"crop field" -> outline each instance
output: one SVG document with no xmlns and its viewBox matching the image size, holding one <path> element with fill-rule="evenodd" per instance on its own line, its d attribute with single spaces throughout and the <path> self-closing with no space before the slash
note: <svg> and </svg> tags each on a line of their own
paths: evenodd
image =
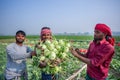
<svg viewBox="0 0 120 80">
<path fill-rule="evenodd" d="M 67 57 L 67 59 L 62 65 L 62 69 L 60 73 L 59 74 L 59 80 L 65 80 L 69 78 L 74 73 L 83 67 L 84 64 L 79 60 L 76 58 L 69 52 L 69 57 Z M 71 43 L 73 47 L 78 48 L 80 49 L 82 53 L 85 53 L 86 52 L 90 42 L 93 40 L 93 36 L 78 36 L 74 35 L 72 36 L 68 35 L 70 36 L 63 35 L 65 36 L 61 35 L 57 35 L 53 37 L 59 40 L 60 39 L 66 40 L 71 42 L 69 43 Z M 109 80 L 120 80 L 120 36 L 114 36 L 115 40 L 116 40 L 115 47 L 115 54 L 112 61 L 110 65 L 109 76 L 108 75 Z M 13 42 L 15 42 L 14 36 L 0 36 L 0 80 L 5 80 L 3 79 L 4 73 L 4 72 L 6 61 L 6 54 L 5 49 L 6 51 L 6 46 Z M 29 80 L 41 80 L 41 69 L 37 67 L 31 65 L 32 63 L 32 59 L 27 59 L 27 66 L 28 76 Z M 39 38 L 39 36 L 27 36 L 25 42 L 25 44 L 32 48 L 33 50 L 35 45 L 38 42 Z M 85 75 L 86 73 L 86 69 L 85 69 L 77 75 L 73 80 L 84 80 Z"/>
</svg>

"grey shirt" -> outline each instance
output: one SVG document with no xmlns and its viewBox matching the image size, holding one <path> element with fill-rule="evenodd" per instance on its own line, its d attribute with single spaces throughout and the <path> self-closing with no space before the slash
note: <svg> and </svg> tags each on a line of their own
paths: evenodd
<svg viewBox="0 0 120 80">
<path fill-rule="evenodd" d="M 7 46 L 6 50 L 7 54 L 7 60 L 6 69 L 9 71 L 22 74 L 26 69 L 26 58 L 31 57 L 31 52 L 32 50 L 28 47 L 24 45 L 20 46 L 15 43 L 11 43 L 11 44 Z"/>
</svg>

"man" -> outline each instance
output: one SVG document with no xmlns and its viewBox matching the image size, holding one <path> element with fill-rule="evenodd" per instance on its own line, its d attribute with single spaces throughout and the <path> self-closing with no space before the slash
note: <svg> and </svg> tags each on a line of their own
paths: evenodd
<svg viewBox="0 0 120 80">
<path fill-rule="evenodd" d="M 26 63 L 26 58 L 32 57 L 32 56 L 36 55 L 35 51 L 33 51 L 28 47 L 23 44 L 24 41 L 26 36 L 25 32 L 21 30 L 20 30 L 16 32 L 16 37 L 15 35 L 16 42 L 14 43 L 12 43 L 6 47 L 7 56 L 7 60 L 5 72 L 5 80 L 21 80 L 19 79 L 23 78 L 23 80 L 28 80 L 27 76 Z"/>
<path fill-rule="evenodd" d="M 35 46 L 35 51 L 36 49 L 36 48 L 41 49 L 42 49 L 40 45 L 39 47 L 41 41 L 42 42 L 44 43 L 46 40 L 50 40 L 51 42 L 52 38 L 52 32 L 50 28 L 48 27 L 42 27 L 41 30 L 40 35 L 40 39 L 39 44 L 38 42 Z M 44 62 L 40 62 L 40 63 L 39 67 L 42 68 L 46 67 L 46 63 Z M 43 51 L 44 51 L 44 50 L 43 49 Z"/>
<path fill-rule="evenodd" d="M 52 33 L 51 28 L 47 27 L 42 27 L 40 33 L 40 41 L 39 43 L 35 45 L 35 48 L 41 49 L 44 54 L 44 51 L 40 45 L 39 47 L 40 42 L 43 42 L 43 43 L 47 40 L 52 41 Z M 56 74 L 47 74 L 46 72 L 42 72 L 41 77 L 42 75 L 42 80 L 57 80 L 58 79 L 58 75 Z M 44 68 L 48 66 L 47 65 L 46 61 L 41 61 L 39 65 L 40 68 Z M 59 60 L 59 62 L 60 62 L 60 61 Z"/>
<path fill-rule="evenodd" d="M 83 54 L 80 53 L 78 49 L 71 49 L 71 53 L 76 57 L 82 61 L 87 64 L 87 73 L 86 80 L 106 80 L 108 75 L 109 66 L 113 56 L 114 52 L 114 39 L 112 37 L 111 31 L 109 27 L 107 25 L 103 24 L 98 24 L 95 26 L 94 35 L 94 39 L 92 43 L 90 45 L 87 53 L 83 55 Z"/>
</svg>

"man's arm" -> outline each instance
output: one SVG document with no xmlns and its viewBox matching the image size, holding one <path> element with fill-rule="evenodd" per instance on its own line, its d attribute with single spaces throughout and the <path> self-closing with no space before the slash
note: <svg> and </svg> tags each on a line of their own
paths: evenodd
<svg viewBox="0 0 120 80">
<path fill-rule="evenodd" d="M 32 53 L 31 55 L 31 52 L 26 53 L 28 52 L 26 51 L 15 51 L 17 50 L 12 47 L 7 47 L 6 50 L 7 54 L 14 60 L 24 59 L 28 57 L 31 57 Z"/>
<path fill-rule="evenodd" d="M 73 49 L 71 49 L 71 52 L 72 54 L 83 62 L 89 65 L 91 64 L 90 61 L 91 60 L 85 57 L 87 56 L 81 55 L 78 53 Z"/>
<path fill-rule="evenodd" d="M 32 56 L 36 56 L 36 48 L 35 46 L 34 51 L 29 47 L 27 47 L 27 53 L 29 53 L 31 55 L 27 57 L 30 58 L 32 58 Z"/>
</svg>

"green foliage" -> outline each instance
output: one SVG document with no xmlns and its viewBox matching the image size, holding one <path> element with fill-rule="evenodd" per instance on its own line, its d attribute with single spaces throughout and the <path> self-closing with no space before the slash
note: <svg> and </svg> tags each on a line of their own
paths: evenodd
<svg viewBox="0 0 120 80">
<path fill-rule="evenodd" d="M 67 58 L 67 60 L 62 63 L 61 66 L 63 67 L 61 71 L 63 71 L 59 73 L 60 80 L 64 80 L 70 76 L 77 70 L 81 68 L 82 62 L 81 62 L 70 53 L 67 54 L 69 54 L 69 58 Z M 6 54 L 5 49 L 8 44 L 15 41 L 14 38 L 14 36 L 7 36 L 1 37 L 0 35 L 0 80 L 3 80 L 3 75 L 5 67 L 6 61 Z M 63 35 L 65 36 L 61 36 L 55 35 L 57 36 L 53 36 L 55 37 L 59 40 L 60 39 L 66 39 L 67 41 L 74 40 L 72 44 L 74 44 L 71 46 L 78 48 L 82 48 L 87 49 L 89 45 L 89 41 L 92 41 L 93 37 L 94 36 L 69 36 Z M 41 69 L 37 68 L 39 67 L 34 66 L 34 67 L 30 65 L 32 63 L 32 59 L 28 59 L 27 62 L 28 75 L 29 80 L 41 80 Z M 115 46 L 115 54 L 111 63 L 110 68 L 112 69 L 119 74 L 120 74 L 120 46 Z M 24 44 L 26 44 L 32 48 L 37 42 L 39 40 L 39 36 L 27 36 L 28 41 L 29 42 Z M 109 75 L 109 79 L 112 80 L 120 80 L 119 75 L 116 77 L 115 75 L 117 74 L 112 74 L 113 72 L 111 73 L 110 71 Z M 77 76 L 76 80 L 80 78 L 81 77 L 85 77 L 86 72 L 84 69 L 83 72 Z M 120 41 L 120 37 L 119 36 L 115 36 L 116 41 L 118 42 Z M 37 59 L 36 62 L 33 64 L 37 64 Z M 35 59 L 37 58 L 32 58 Z"/>
</svg>

